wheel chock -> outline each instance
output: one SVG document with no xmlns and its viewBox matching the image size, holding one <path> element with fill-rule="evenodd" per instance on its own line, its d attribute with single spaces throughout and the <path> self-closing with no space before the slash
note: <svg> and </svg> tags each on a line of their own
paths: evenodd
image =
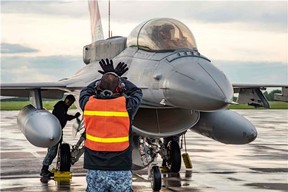
<svg viewBox="0 0 288 192">
<path fill-rule="evenodd" d="M 190 157 L 188 153 L 183 153 L 182 156 L 182 158 L 186 168 L 188 169 L 192 169 L 193 165 L 192 167 L 192 161 L 191 163 Z"/>
<path fill-rule="evenodd" d="M 54 174 L 54 179 L 59 178 L 71 179 L 72 177 L 72 173 L 67 171 L 63 172 L 65 171 L 55 171 Z"/>
<path fill-rule="evenodd" d="M 169 168 L 165 166 L 161 166 L 160 169 L 162 173 L 168 173 L 169 172 Z"/>
</svg>

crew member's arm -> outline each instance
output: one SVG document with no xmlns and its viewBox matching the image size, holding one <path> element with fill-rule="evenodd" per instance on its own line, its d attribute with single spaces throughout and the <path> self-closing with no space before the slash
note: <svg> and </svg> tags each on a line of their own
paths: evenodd
<svg viewBox="0 0 288 192">
<path fill-rule="evenodd" d="M 74 115 L 72 115 L 66 114 L 66 119 L 69 121 L 74 119 L 80 116 L 80 113 L 78 112 Z"/>
<path fill-rule="evenodd" d="M 127 109 L 129 113 L 130 115 L 131 113 L 131 120 L 133 120 L 136 113 L 141 103 L 143 95 L 142 92 L 143 91 L 131 82 L 128 80 L 124 78 L 121 78 L 121 80 L 125 85 L 125 90 L 124 92 L 126 96 L 127 94 Z"/>
<path fill-rule="evenodd" d="M 81 114 L 78 112 L 74 115 L 67 114 L 67 110 L 66 106 L 63 101 L 59 101 L 54 107 L 54 108 L 52 112 L 55 116 L 64 121 L 69 121 L 74 119 L 80 116 Z"/>
<path fill-rule="evenodd" d="M 91 83 L 85 88 L 81 90 L 79 100 L 79 104 L 82 110 L 84 111 L 85 106 L 90 97 L 90 96 L 95 95 L 95 85 L 96 81 L 99 81 L 97 80 Z"/>
</svg>

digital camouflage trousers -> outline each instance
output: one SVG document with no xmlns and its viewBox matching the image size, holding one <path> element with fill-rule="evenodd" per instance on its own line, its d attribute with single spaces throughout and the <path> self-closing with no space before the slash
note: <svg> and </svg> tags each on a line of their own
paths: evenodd
<svg viewBox="0 0 288 192">
<path fill-rule="evenodd" d="M 86 192 L 132 192 L 132 175 L 131 171 L 113 171 L 93 170 L 88 170 L 86 178 L 87 185 Z"/>
</svg>

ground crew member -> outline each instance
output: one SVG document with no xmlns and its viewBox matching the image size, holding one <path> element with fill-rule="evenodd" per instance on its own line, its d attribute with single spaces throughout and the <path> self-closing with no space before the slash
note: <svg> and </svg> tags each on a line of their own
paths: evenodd
<svg viewBox="0 0 288 192">
<path fill-rule="evenodd" d="M 106 64 L 103 59 L 99 62 L 103 70 L 98 72 L 104 74 L 101 79 L 93 82 L 81 91 L 79 102 L 84 114 L 84 120 L 86 135 L 84 157 L 84 168 L 88 170 L 86 178 L 87 184 L 86 192 L 102 192 L 106 191 L 113 192 L 128 192 L 132 191 L 132 175 L 131 171 L 132 165 L 132 131 L 131 129 L 132 121 L 141 103 L 142 97 L 142 91 L 131 82 L 124 78 L 120 78 L 128 69 L 126 64 L 120 62 L 114 70 L 112 60 L 106 59 Z"/>
<path fill-rule="evenodd" d="M 57 118 L 59 121 L 63 130 L 67 122 L 80 116 L 80 114 L 78 111 L 75 115 L 71 115 L 67 114 L 67 112 L 70 106 L 74 103 L 75 99 L 73 95 L 67 95 L 63 102 L 62 100 L 61 100 L 56 103 L 52 112 Z M 54 176 L 52 175 L 54 174 L 49 171 L 49 167 L 52 163 L 57 154 L 59 144 L 61 144 L 63 136 L 63 132 L 62 131 L 62 136 L 59 142 L 55 145 L 49 148 L 46 156 L 44 159 L 42 164 L 43 164 L 40 175 L 46 177 Z"/>
</svg>

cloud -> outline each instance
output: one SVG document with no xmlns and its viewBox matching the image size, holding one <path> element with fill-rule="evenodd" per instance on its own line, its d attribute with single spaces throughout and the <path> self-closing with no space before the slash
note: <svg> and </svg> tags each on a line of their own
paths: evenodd
<svg viewBox="0 0 288 192">
<path fill-rule="evenodd" d="M 130 0 L 128 1 L 111 1 L 111 29 L 114 35 L 126 35 L 141 22 L 157 17 L 168 17 L 177 19 L 189 27 L 195 36 L 199 51 L 210 59 L 225 72 L 232 82 L 259 82 L 287 83 L 287 34 L 287 1 L 171 1 L 144 1 Z M 81 56 L 83 45 L 90 43 L 88 1 L 58 1 L 48 0 L 46 1 L 1 1 L 2 33 L 2 53 L 6 53 L 1 59 L 1 78 L 2 82 L 56 81 L 74 74 L 83 64 Z M 107 30 L 107 12 L 108 0 L 99 1 L 103 27 Z M 24 57 L 24 53 L 29 53 L 29 57 Z M 31 56 L 42 56 L 37 58 Z M 69 54 L 75 56 L 65 56 Z"/>
<path fill-rule="evenodd" d="M 144 1 L 127 0 L 125 1 L 111 1 L 110 5 L 111 9 L 111 22 L 134 23 L 157 17 L 185 18 L 187 20 L 208 23 L 228 23 L 243 22 L 251 24 L 254 28 L 259 27 L 269 30 L 287 31 L 287 1 L 176 1 L 178 0 L 170 1 Z M 77 18 L 85 18 L 89 19 L 88 5 L 88 1 L 50 1 L 17 1 L 13 2 L 7 1 L 1 2 L 2 6 L 2 13 L 35 14 L 47 15 L 53 17 L 65 16 Z M 99 1 L 98 0 L 102 19 L 107 20 L 108 14 L 108 1 Z"/>
<path fill-rule="evenodd" d="M 39 50 L 35 49 L 28 47 L 23 46 L 19 44 L 13 44 L 5 43 L 1 43 L 1 53 L 4 54 L 11 54 L 24 53 L 39 52 L 37 51 Z"/>
<path fill-rule="evenodd" d="M 28 57 L 19 56 L 15 57 L 1 57 L 1 83 L 16 82 L 32 82 L 57 81 L 62 78 L 71 76 L 75 73 L 82 67 L 84 67 L 84 65 L 81 57 L 65 56 L 58 56 L 36 57 Z"/>
<path fill-rule="evenodd" d="M 254 29 L 257 27 L 268 30 L 282 31 L 286 32 L 287 26 L 287 1 L 139 1 L 117 1 L 111 3 L 112 21 L 116 20 L 120 22 L 130 22 L 135 21 L 139 22 L 139 18 L 143 18 L 144 20 L 156 17 L 170 17 L 179 19 L 184 18 L 188 21 L 208 23 L 244 23 L 252 25 Z M 141 7 L 141 9 L 135 9 L 135 7 Z M 159 7 L 161 7 L 161 11 L 159 11 Z M 125 14 L 123 14 L 123 10 L 125 10 Z"/>
<path fill-rule="evenodd" d="M 2 14 L 33 14 L 51 16 L 57 16 L 55 17 L 65 16 L 77 18 L 82 17 L 87 17 L 89 16 L 88 11 L 88 1 L 76 1 L 46 0 L 29 0 L 23 0 L 21 1 L 5 1 L 1 2 L 2 9 L 1 7 Z M 87 10 L 86 12 L 84 11 Z"/>
<path fill-rule="evenodd" d="M 208 22 L 238 22 L 236 21 L 245 22 L 255 22 L 255 21 L 264 23 L 286 23 L 287 19 L 287 2 L 283 1 L 263 1 L 259 2 L 253 1 L 226 1 L 220 2 L 199 2 L 197 8 L 199 8 L 191 12 L 191 15 L 194 15 L 201 20 Z M 257 8 L 257 11 L 254 9 Z"/>
</svg>

